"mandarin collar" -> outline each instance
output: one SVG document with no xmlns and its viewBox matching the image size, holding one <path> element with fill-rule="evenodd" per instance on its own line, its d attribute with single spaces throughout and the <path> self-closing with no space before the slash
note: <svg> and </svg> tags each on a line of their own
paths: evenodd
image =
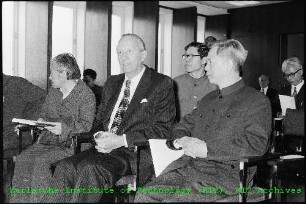
<svg viewBox="0 0 306 204">
<path fill-rule="evenodd" d="M 229 86 L 222 89 L 219 89 L 218 94 L 219 94 L 219 98 L 222 98 L 222 96 L 225 96 L 230 94 L 240 89 L 245 86 L 245 84 L 243 80 L 244 79 L 240 79 L 240 80 L 233 84 Z"/>
</svg>

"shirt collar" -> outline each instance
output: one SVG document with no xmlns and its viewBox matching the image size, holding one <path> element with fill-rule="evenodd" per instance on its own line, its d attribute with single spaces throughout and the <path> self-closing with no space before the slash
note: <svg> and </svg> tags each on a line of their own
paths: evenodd
<svg viewBox="0 0 306 204">
<path fill-rule="evenodd" d="M 298 93 L 299 91 L 303 85 L 304 84 L 304 80 L 302 80 L 302 82 L 296 86 L 291 85 L 291 93 L 293 93 L 294 89 L 295 86 Z"/>
<path fill-rule="evenodd" d="M 137 86 L 144 72 L 146 67 L 143 65 L 142 68 L 142 70 L 135 76 L 131 79 L 130 78 L 131 82 L 131 86 L 135 86 L 135 85 Z M 125 76 L 124 85 L 128 79 L 126 75 Z"/>
<path fill-rule="evenodd" d="M 241 77 L 238 81 L 231 85 L 227 87 L 222 88 L 224 89 L 219 89 L 219 97 L 220 97 L 231 94 L 232 93 L 240 89 L 244 86 L 245 86 L 244 82 L 242 78 Z"/>
</svg>

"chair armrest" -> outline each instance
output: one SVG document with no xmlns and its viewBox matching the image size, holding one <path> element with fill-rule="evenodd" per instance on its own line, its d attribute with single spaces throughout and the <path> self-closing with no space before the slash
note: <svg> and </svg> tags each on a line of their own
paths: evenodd
<svg viewBox="0 0 306 204">
<path fill-rule="evenodd" d="M 245 167 L 248 167 L 257 166 L 257 165 L 266 163 L 270 161 L 275 161 L 279 159 L 280 158 L 280 154 L 266 154 L 262 156 L 256 156 L 242 157 L 240 161 L 244 163 Z"/>
<path fill-rule="evenodd" d="M 74 148 L 74 154 L 80 153 L 81 151 L 81 144 L 84 143 L 92 143 L 93 141 L 93 137 L 92 137 L 94 133 L 90 132 L 84 132 L 86 133 L 81 133 L 73 135 L 72 138 L 72 144 Z"/>
<path fill-rule="evenodd" d="M 270 178 L 269 185 L 273 187 L 276 181 L 278 161 L 281 155 L 277 154 L 269 154 L 271 153 L 261 156 L 253 156 L 245 157 L 241 158 L 240 163 L 240 169 L 239 173 L 240 177 L 240 183 L 239 181 L 240 188 L 245 189 L 247 188 L 247 182 L 248 168 L 262 164 L 266 164 L 270 166 L 272 166 L 270 173 Z M 242 202 L 246 202 L 247 194 L 246 192 L 239 194 L 239 201 Z M 275 199 L 271 197 L 274 196 L 270 193 L 269 197 L 273 199 Z"/>
<path fill-rule="evenodd" d="M 38 128 L 35 126 L 28 125 L 24 124 L 17 124 L 16 126 L 19 142 L 19 148 L 18 150 L 19 154 L 21 153 L 22 149 L 22 133 L 25 132 L 31 132 L 32 140 L 32 144 L 35 143 L 38 138 L 37 135 L 38 137 Z"/>
</svg>

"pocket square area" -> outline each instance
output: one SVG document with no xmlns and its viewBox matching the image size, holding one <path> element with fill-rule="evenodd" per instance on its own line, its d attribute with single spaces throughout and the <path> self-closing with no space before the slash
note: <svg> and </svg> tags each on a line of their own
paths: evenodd
<svg viewBox="0 0 306 204">
<path fill-rule="evenodd" d="M 143 99 L 142 99 L 140 103 L 148 102 L 146 98 L 145 98 Z"/>
</svg>

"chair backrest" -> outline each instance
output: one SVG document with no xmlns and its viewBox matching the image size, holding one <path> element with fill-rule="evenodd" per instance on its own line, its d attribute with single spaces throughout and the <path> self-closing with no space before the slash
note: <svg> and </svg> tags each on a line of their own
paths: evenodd
<svg viewBox="0 0 306 204">
<path fill-rule="evenodd" d="M 283 126 L 284 128 L 283 130 L 285 135 L 291 135 L 300 136 L 304 136 L 305 131 L 304 128 L 304 109 L 298 109 L 300 110 L 292 109 L 287 109 L 286 114 L 286 116 L 284 116 Z"/>
<path fill-rule="evenodd" d="M 304 109 L 295 110 L 291 109 L 287 109 L 286 114 L 286 115 L 283 120 L 283 126 L 284 140 L 283 145 L 284 143 L 284 149 L 285 153 L 297 153 L 299 154 L 304 152 L 303 147 L 305 130 L 304 129 Z"/>
</svg>

